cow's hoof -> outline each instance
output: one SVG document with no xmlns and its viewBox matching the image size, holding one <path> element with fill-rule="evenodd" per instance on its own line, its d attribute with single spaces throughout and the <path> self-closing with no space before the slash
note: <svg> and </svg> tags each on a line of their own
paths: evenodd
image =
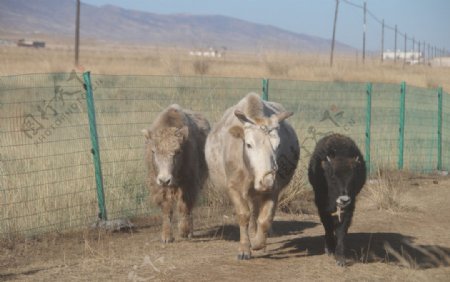
<svg viewBox="0 0 450 282">
<path fill-rule="evenodd" d="M 330 250 L 326 247 L 324 248 L 325 254 L 328 254 L 326 255 L 330 256 L 334 255 L 334 252 Z"/>
<path fill-rule="evenodd" d="M 346 266 L 345 259 L 337 259 L 336 261 L 336 265 L 340 267 L 344 267 Z"/>
<path fill-rule="evenodd" d="M 260 250 L 266 247 L 265 243 L 258 243 L 260 244 L 256 244 L 251 246 L 252 250 Z"/>
<path fill-rule="evenodd" d="M 174 238 L 172 237 L 168 238 L 161 238 L 161 242 L 164 244 L 166 244 L 174 242 Z"/>
<path fill-rule="evenodd" d="M 251 258 L 251 254 L 249 253 L 241 252 L 243 253 L 239 253 L 237 257 L 238 260 L 249 260 Z"/>
<path fill-rule="evenodd" d="M 182 238 L 191 239 L 193 236 L 194 235 L 190 232 L 184 232 L 180 234 L 181 239 Z"/>
</svg>

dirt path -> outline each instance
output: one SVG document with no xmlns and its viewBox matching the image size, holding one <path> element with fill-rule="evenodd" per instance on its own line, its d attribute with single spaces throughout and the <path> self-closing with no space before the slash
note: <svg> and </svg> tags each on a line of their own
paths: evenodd
<svg viewBox="0 0 450 282">
<path fill-rule="evenodd" d="M 62 236 L 50 235 L 40 240 L 31 240 L 0 248 L 0 281 L 7 281 L 251 281 L 434 281 L 450 281 L 450 219 L 450 178 L 422 178 L 409 180 L 403 198 L 406 208 L 396 212 L 376 210 L 369 200 L 362 195 L 359 200 L 353 223 L 348 238 L 348 267 L 340 268 L 335 265 L 334 260 L 323 253 L 323 231 L 317 215 L 278 215 L 274 224 L 274 232 L 265 251 L 254 252 L 251 261 L 236 261 L 238 233 L 231 211 L 224 214 L 210 227 L 196 230 L 195 238 L 189 241 L 180 241 L 167 245 L 159 244 L 159 231 L 154 228 L 140 228 L 132 232 L 107 234 L 103 232 L 89 232 Z"/>
</svg>

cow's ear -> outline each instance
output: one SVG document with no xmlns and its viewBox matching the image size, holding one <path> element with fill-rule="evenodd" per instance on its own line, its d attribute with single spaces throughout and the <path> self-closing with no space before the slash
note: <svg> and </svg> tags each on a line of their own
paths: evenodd
<svg viewBox="0 0 450 282">
<path fill-rule="evenodd" d="M 235 110 L 234 113 L 236 117 L 240 120 L 242 124 L 248 123 L 255 124 L 255 122 L 254 122 L 249 118 L 241 111 L 239 110 Z"/>
<path fill-rule="evenodd" d="M 284 120 L 288 118 L 294 114 L 293 112 L 283 112 L 281 113 L 280 113 L 276 115 L 278 122 L 282 122 Z"/>
<path fill-rule="evenodd" d="M 177 130 L 176 135 L 182 137 L 184 138 L 182 139 L 187 139 L 187 138 L 189 134 L 189 130 L 187 126 L 183 126 L 183 127 Z"/>
<path fill-rule="evenodd" d="M 234 126 L 229 129 L 229 132 L 233 137 L 241 139 L 244 139 L 244 129 L 242 127 L 238 126 Z"/>
<path fill-rule="evenodd" d="M 146 139 L 149 140 L 150 140 L 152 136 L 150 135 L 152 135 L 150 130 L 148 129 L 142 129 L 141 131 Z"/>
</svg>

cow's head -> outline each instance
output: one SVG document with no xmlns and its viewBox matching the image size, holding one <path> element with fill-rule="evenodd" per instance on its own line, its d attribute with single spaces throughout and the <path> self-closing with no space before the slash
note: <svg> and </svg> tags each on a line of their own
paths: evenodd
<svg viewBox="0 0 450 282">
<path fill-rule="evenodd" d="M 233 137 L 241 139 L 243 142 L 244 160 L 254 178 L 254 186 L 257 191 L 269 191 L 273 187 L 278 169 L 277 161 L 278 149 L 280 142 L 279 130 L 280 122 L 294 114 L 291 112 L 285 112 L 273 115 L 268 118 L 259 118 L 255 121 L 237 109 L 234 113 L 243 126 L 233 126 L 229 131 Z"/>
<path fill-rule="evenodd" d="M 146 138 L 146 146 L 150 146 L 149 149 L 151 149 L 153 162 L 153 166 L 155 170 L 156 178 L 156 183 L 161 186 L 177 186 L 177 178 L 182 162 L 182 155 L 183 145 L 189 133 L 188 126 L 181 127 L 183 128 L 170 127 L 159 129 L 152 131 L 148 129 L 141 130 Z"/>
<path fill-rule="evenodd" d="M 342 208 L 347 207 L 351 202 L 354 197 L 355 192 L 352 188 L 354 179 L 354 174 L 356 170 L 356 166 L 359 165 L 360 161 L 358 156 L 354 157 L 343 157 L 331 155 L 327 155 L 326 160 L 321 161 L 322 168 L 324 169 L 326 180 L 328 184 L 329 189 L 328 194 L 331 201 L 336 201 L 336 206 Z"/>
</svg>

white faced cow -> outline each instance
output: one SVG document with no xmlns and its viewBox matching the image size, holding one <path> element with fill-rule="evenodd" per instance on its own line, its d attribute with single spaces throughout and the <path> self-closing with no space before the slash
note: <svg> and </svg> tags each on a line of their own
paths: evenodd
<svg viewBox="0 0 450 282">
<path fill-rule="evenodd" d="M 262 101 L 256 93 L 250 93 L 237 104 L 227 110 L 208 136 L 205 147 L 205 155 L 209 170 L 211 181 L 216 187 L 222 187 L 227 190 L 235 207 L 240 228 L 240 242 L 238 259 L 242 260 L 251 258 L 250 246 L 253 250 L 264 248 L 267 235 L 272 223 L 280 191 L 289 183 L 295 171 L 300 153 L 299 143 L 294 129 L 285 120 L 294 113 L 285 111 L 280 104 Z M 250 243 L 249 232 L 254 235 Z"/>
</svg>

